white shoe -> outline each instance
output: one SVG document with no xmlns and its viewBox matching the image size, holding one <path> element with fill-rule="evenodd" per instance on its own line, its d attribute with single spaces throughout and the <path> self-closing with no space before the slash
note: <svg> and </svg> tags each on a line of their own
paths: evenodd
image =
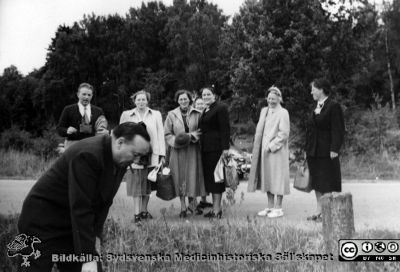
<svg viewBox="0 0 400 272">
<path fill-rule="evenodd" d="M 259 212 L 258 213 L 257 215 L 260 216 L 266 216 L 274 210 L 271 208 L 267 208 Z"/>
<path fill-rule="evenodd" d="M 281 217 L 285 214 L 284 213 L 282 209 L 274 209 L 269 213 L 267 214 L 268 218 L 274 218 Z"/>
</svg>

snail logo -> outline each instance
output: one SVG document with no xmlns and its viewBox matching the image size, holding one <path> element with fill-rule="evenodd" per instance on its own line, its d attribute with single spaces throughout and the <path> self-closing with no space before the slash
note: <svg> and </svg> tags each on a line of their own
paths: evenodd
<svg viewBox="0 0 400 272">
<path fill-rule="evenodd" d="M 29 257 L 33 256 L 34 260 L 40 257 L 40 251 L 36 249 L 35 248 L 34 244 L 39 243 L 41 243 L 40 239 L 34 236 L 29 236 L 25 234 L 18 234 L 11 243 L 7 244 L 7 256 L 10 257 L 22 256 L 24 262 L 20 265 L 26 267 L 30 266 L 30 262 L 28 260 Z"/>
</svg>

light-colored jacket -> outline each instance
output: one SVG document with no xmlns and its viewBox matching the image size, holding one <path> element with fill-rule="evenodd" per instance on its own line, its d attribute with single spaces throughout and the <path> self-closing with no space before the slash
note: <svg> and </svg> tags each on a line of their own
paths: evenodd
<svg viewBox="0 0 400 272">
<path fill-rule="evenodd" d="M 179 148 L 175 148 L 175 136 L 181 133 L 185 133 L 185 127 L 181 111 L 180 111 L 179 107 L 168 113 L 164 126 L 166 142 L 171 148 L 169 160 L 169 166 L 171 170 L 172 178 L 174 182 L 176 194 L 179 196 L 186 196 L 190 197 L 205 196 L 206 194 L 204 183 L 204 179 L 199 139 L 194 138 L 193 132 L 198 130 L 198 124 L 201 116 L 201 112 L 194 108 L 190 108 L 186 117 L 187 124 L 189 129 L 188 133 L 192 136 L 191 142 L 187 147 Z"/>
<path fill-rule="evenodd" d="M 261 111 L 259 120 L 257 126 L 254 141 L 252 156 L 252 161 L 248 184 L 248 191 L 253 192 L 258 189 L 261 189 L 260 177 L 261 169 L 261 158 L 263 142 L 264 140 L 264 146 L 269 148 L 273 154 L 281 150 L 285 152 L 280 152 L 274 156 L 274 160 L 278 161 L 284 161 L 285 166 L 288 164 L 288 140 L 290 128 L 289 115 L 287 110 L 278 106 L 280 108 L 274 109 L 276 116 L 266 129 L 265 124 L 266 117 L 269 110 L 268 107 L 263 108 Z M 286 169 L 275 169 L 279 171 L 286 171 Z M 276 168 L 288 168 L 282 166 Z M 264 131 L 265 129 L 269 131 Z"/>
<path fill-rule="evenodd" d="M 164 128 L 163 126 L 161 113 L 159 111 L 148 108 L 142 120 L 140 117 L 138 112 L 136 108 L 125 111 L 121 114 L 120 120 L 120 124 L 126 122 L 134 122 L 138 123 L 142 121 L 145 123 L 147 131 L 150 137 L 150 142 L 153 154 L 160 156 L 165 156 L 166 152 L 164 133 Z"/>
<path fill-rule="evenodd" d="M 165 137 L 168 144 L 172 147 L 174 147 L 175 137 L 177 135 L 180 133 L 184 133 L 185 131 L 184 123 L 182 117 L 181 111 L 180 111 L 179 107 L 169 112 L 166 119 L 164 128 L 165 132 Z M 188 126 L 189 130 L 189 134 L 193 135 L 192 131 L 193 132 L 197 130 L 201 114 L 201 112 L 195 108 L 191 107 L 188 112 L 187 119 Z M 192 143 L 197 142 L 200 140 L 192 138 Z"/>
</svg>

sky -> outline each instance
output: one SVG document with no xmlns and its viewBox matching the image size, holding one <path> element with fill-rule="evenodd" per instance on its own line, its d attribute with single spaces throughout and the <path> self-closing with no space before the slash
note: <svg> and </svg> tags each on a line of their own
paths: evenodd
<svg viewBox="0 0 400 272">
<path fill-rule="evenodd" d="M 59 25 L 65 24 L 70 25 L 82 19 L 84 14 L 89 14 L 93 13 L 97 15 L 119 14 L 123 16 L 128 12 L 130 7 L 139 7 L 142 2 L 149 2 L 149 0 L 44 0 L 0 0 L 0 74 L 2 74 L 4 69 L 12 65 L 16 66 L 21 73 L 25 75 L 32 71 L 41 67 L 45 64 L 47 49 Z M 207 1 L 218 5 L 223 11 L 225 15 L 233 15 L 238 12 L 244 0 L 209 0 Z M 167 5 L 171 5 L 173 0 L 162 0 Z"/>
<path fill-rule="evenodd" d="M 139 7 L 142 2 L 149 2 L 149 0 L 38 0 L 0 0 L 0 76 L 5 68 L 11 65 L 16 66 L 21 73 L 25 75 L 32 71 L 41 67 L 45 64 L 47 49 L 59 25 L 71 25 L 75 22 L 83 19 L 84 14 L 94 14 L 98 15 L 119 14 L 123 17 L 128 12 L 130 7 Z M 224 14 L 231 16 L 238 12 L 240 7 L 244 2 L 244 0 L 209 0 L 207 1 L 216 4 L 222 9 Z M 161 0 L 167 5 L 171 5 L 173 0 Z M 377 3 L 383 0 L 369 0 Z"/>
</svg>

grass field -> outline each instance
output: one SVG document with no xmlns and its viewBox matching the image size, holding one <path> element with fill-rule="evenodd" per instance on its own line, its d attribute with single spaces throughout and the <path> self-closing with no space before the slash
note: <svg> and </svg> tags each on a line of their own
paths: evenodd
<svg viewBox="0 0 400 272">
<path fill-rule="evenodd" d="M 325 252 L 320 226 L 305 229 L 299 226 L 284 224 L 279 221 L 266 221 L 249 218 L 238 220 L 226 220 L 207 222 L 203 224 L 198 224 L 191 222 L 168 222 L 162 217 L 145 224 L 139 229 L 118 220 L 108 219 L 105 226 L 105 234 L 102 246 L 103 265 L 104 271 L 116 272 L 133 271 L 264 271 L 298 272 L 324 271 L 324 266 L 330 262 L 336 262 L 337 257 L 335 253 Z M 12 240 L 16 233 L 15 223 L 17 216 L 0 219 L 0 245 L 3 249 L 7 243 Z M 370 262 L 356 264 L 356 271 L 399 271 L 400 266 L 399 262 L 387 263 Z M 376 239 L 383 238 L 400 238 L 400 234 L 396 232 L 369 230 L 357 233 L 356 237 L 365 239 L 370 238 Z M 0 262 L 2 271 L 17 271 L 16 259 L 8 258 L 3 251 L 0 255 Z M 197 259 L 201 256 L 212 258 L 213 254 L 225 255 L 228 260 L 219 260 L 211 259 L 205 260 Z M 320 260 L 324 254 L 329 255 L 329 260 Z M 279 258 L 285 253 L 292 258 Z M 300 254 L 305 257 L 298 259 L 294 254 Z M 186 262 L 182 256 L 186 256 Z"/>
<path fill-rule="evenodd" d="M 325 252 L 320 224 L 311 223 L 305 220 L 305 216 L 311 212 L 315 205 L 313 196 L 292 190 L 291 194 L 284 199 L 285 217 L 274 220 L 256 217 L 255 213 L 265 205 L 265 195 L 258 193 L 246 193 L 246 183 L 241 183 L 235 196 L 235 202 L 224 201 L 224 219 L 209 221 L 200 216 L 189 216 L 186 220 L 178 219 L 179 203 L 178 199 L 168 202 L 157 199 L 152 195 L 149 208 L 155 219 L 145 223 L 142 228 L 137 228 L 132 222 L 133 217 L 131 213 L 132 201 L 126 195 L 124 182 L 117 195 L 104 228 L 105 237 L 102 249 L 105 271 L 256 271 L 324 271 L 324 266 L 331 261 L 301 260 L 292 259 L 284 260 L 277 260 L 278 253 L 315 254 L 330 254 L 331 252 Z M 344 191 L 352 192 L 353 198 L 356 228 L 356 237 L 365 239 L 369 238 L 377 239 L 381 238 L 400 239 L 398 212 L 400 205 L 397 200 L 400 183 L 344 183 Z M 35 181 L 0 181 L 0 213 L 11 214 L 0 220 L 0 248 L 4 248 L 12 240 L 16 233 L 16 212 L 19 212 L 23 199 Z M 164 261 L 150 260 L 158 256 L 171 256 L 172 259 L 180 253 L 195 257 L 199 254 L 235 254 L 258 256 L 271 256 L 271 260 L 261 261 L 257 260 L 219 261 Z M 400 263 L 357 263 L 357 271 L 400 271 Z M 0 256 L 0 271 L 15 271 L 16 264 L 14 259 L 5 256 L 5 251 L 1 251 Z M 120 256 L 133 256 L 138 253 L 144 260 L 122 260 Z M 336 260 L 336 253 L 332 252 Z"/>
</svg>

